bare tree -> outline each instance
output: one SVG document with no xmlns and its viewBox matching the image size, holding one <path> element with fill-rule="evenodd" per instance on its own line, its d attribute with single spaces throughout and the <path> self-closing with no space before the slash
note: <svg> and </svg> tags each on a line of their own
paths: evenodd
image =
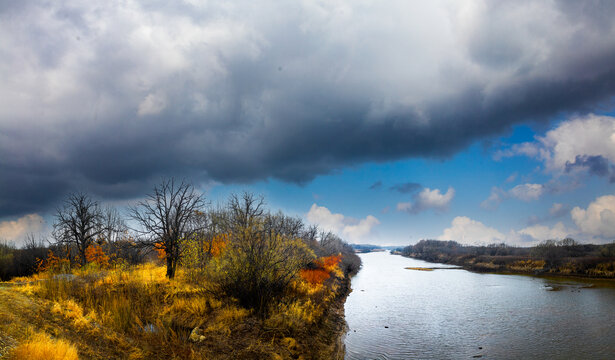
<svg viewBox="0 0 615 360">
<path fill-rule="evenodd" d="M 260 316 L 265 316 L 270 309 L 271 304 L 279 300 L 299 271 L 313 260 L 314 254 L 298 236 L 303 225 L 300 220 L 280 215 L 272 215 L 266 212 L 263 198 L 244 192 L 241 196 L 232 195 L 228 204 L 228 221 L 231 240 L 219 264 L 221 271 L 213 274 L 209 284 L 215 293 L 220 293 L 237 298 L 242 306 L 253 308 Z"/>
<path fill-rule="evenodd" d="M 279 211 L 278 213 L 274 214 L 267 214 L 265 217 L 265 227 L 269 232 L 276 233 L 289 237 L 294 238 L 300 238 L 303 232 L 305 226 L 303 222 L 300 218 L 288 216 Z"/>
<path fill-rule="evenodd" d="M 235 237 L 240 237 L 242 238 L 252 234 L 246 234 L 246 231 L 255 231 L 256 225 L 261 219 L 265 213 L 265 202 L 263 197 L 261 196 L 256 197 L 255 195 L 245 191 L 241 196 L 234 194 L 231 195 L 228 203 L 229 218 L 228 216 L 230 230 Z"/>
<path fill-rule="evenodd" d="M 114 207 L 106 207 L 103 212 L 103 225 L 104 229 L 102 239 L 103 240 L 109 243 L 115 243 L 123 239 L 127 232 L 128 228 L 124 219 L 119 211 Z"/>
<path fill-rule="evenodd" d="M 199 223 L 194 219 L 205 206 L 204 198 L 196 191 L 192 185 L 183 181 L 177 185 L 174 179 L 165 179 L 159 185 L 155 186 L 152 193 L 146 196 L 144 200 L 129 208 L 130 217 L 140 226 L 134 230 L 140 235 L 139 242 L 147 246 L 153 246 L 157 243 L 161 244 L 166 253 L 167 278 L 174 278 L 177 264 L 182 252 L 180 239 L 190 235 L 199 230 L 194 228 L 194 225 Z"/>
<path fill-rule="evenodd" d="M 319 246 L 318 241 L 318 236 L 319 230 L 317 226 L 315 225 L 310 225 L 302 232 L 301 237 L 304 241 L 311 249 L 315 249 Z"/>
<path fill-rule="evenodd" d="M 66 200 L 62 208 L 58 208 L 55 215 L 56 220 L 53 226 L 53 235 L 57 243 L 69 247 L 73 244 L 77 250 L 81 265 L 86 265 L 86 249 L 97 240 L 104 230 L 103 223 L 103 216 L 99 204 L 88 195 L 84 193 L 71 193 Z"/>
<path fill-rule="evenodd" d="M 30 249 L 45 248 L 45 241 L 41 238 L 37 239 L 34 233 L 30 232 L 29 232 L 25 235 L 23 248 L 26 249 Z"/>
</svg>

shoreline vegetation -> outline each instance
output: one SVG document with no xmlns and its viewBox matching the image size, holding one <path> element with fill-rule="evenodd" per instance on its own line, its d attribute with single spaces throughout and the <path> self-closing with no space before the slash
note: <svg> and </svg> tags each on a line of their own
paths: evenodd
<svg viewBox="0 0 615 360">
<path fill-rule="evenodd" d="M 343 335 L 345 331 L 344 302 L 350 291 L 350 279 L 360 268 L 361 262 L 352 247 L 333 234 L 305 224 L 298 218 L 270 212 L 265 208 L 263 199 L 247 193 L 231 197 L 226 206 L 208 210 L 187 185 L 166 182 L 156 188 L 148 203 L 141 203 L 132 208 L 136 219 L 140 216 L 146 226 L 131 231 L 116 217 L 112 222 L 118 225 L 116 233 L 108 227 L 95 229 L 105 223 L 88 223 L 89 233 L 73 234 L 58 221 L 54 227 L 54 240 L 49 247 L 39 242 L 18 250 L 0 242 L 0 276 L 26 268 L 30 273 L 0 283 L 0 359 L 40 358 L 58 359 L 344 359 Z M 83 193 L 68 199 L 57 218 L 62 221 L 85 214 L 84 219 L 96 219 L 101 215 L 97 203 Z M 182 211 L 177 199 L 194 200 L 181 219 L 164 225 L 164 220 Z M 172 229 L 182 218 L 187 221 L 178 228 Z M 171 229 L 169 233 L 156 233 L 157 229 Z M 11 261 L 20 261 L 19 266 L 11 267 Z M 158 220 L 155 214 L 167 214 Z"/>
<path fill-rule="evenodd" d="M 615 279 L 615 243 L 601 245 L 581 244 L 572 239 L 568 238 L 560 241 L 550 240 L 545 241 L 533 247 L 515 247 L 504 244 L 493 244 L 485 246 L 470 246 L 460 244 L 454 241 L 422 240 L 416 244 L 393 250 L 391 254 L 437 263 L 458 266 L 466 270 L 477 272 L 519 274 L 546 276 L 560 276 L 599 279 Z M 421 270 L 436 269 L 428 267 L 426 268 L 410 268 L 414 270 Z"/>
<path fill-rule="evenodd" d="M 297 301 L 281 307 L 264 320 L 252 311 L 241 307 L 233 299 L 225 298 L 217 299 L 206 294 L 187 280 L 184 270 L 180 268 L 175 279 L 171 281 L 164 277 L 165 268 L 152 262 L 124 269 L 101 270 L 89 268 L 73 272 L 74 277 L 54 277 L 51 273 L 0 283 L 0 346 L 0 358 L 5 359 L 202 359 L 343 359 L 345 350 L 342 337 L 345 332 L 344 304 L 350 289 L 348 277 L 335 277 L 330 285 L 336 290 L 312 295 L 330 297 L 323 300 L 321 308 L 305 309 L 305 303 Z M 74 357 L 65 354 L 79 354 Z"/>
</svg>

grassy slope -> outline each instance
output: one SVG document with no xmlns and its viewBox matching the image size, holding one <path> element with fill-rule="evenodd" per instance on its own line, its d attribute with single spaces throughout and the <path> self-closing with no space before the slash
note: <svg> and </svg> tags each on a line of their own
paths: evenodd
<svg viewBox="0 0 615 360">
<path fill-rule="evenodd" d="M 115 343 L 104 337 L 96 336 L 89 332 L 76 329 L 60 317 L 51 313 L 48 302 L 25 294 L 13 287 L 0 287 L 0 324 L 0 342 L 6 346 L 0 349 L 0 354 L 7 356 L 9 348 L 22 342 L 35 332 L 45 332 L 57 338 L 66 339 L 73 343 L 79 344 L 79 352 L 86 358 L 97 359 L 122 357 L 122 350 L 126 350 L 125 344 Z"/>
<path fill-rule="evenodd" d="M 62 315 L 51 311 L 53 302 L 29 294 L 16 286 L 0 286 L 0 344 L 4 343 L 5 349 L 0 348 L 0 355 L 8 356 L 9 349 L 29 338 L 34 333 L 43 332 L 51 335 L 56 338 L 67 340 L 75 345 L 78 349 L 80 357 L 84 359 L 100 359 L 123 358 L 128 354 L 135 352 L 141 352 L 121 335 L 111 329 L 105 328 L 98 328 L 92 325 L 88 326 L 76 326 Z"/>
<path fill-rule="evenodd" d="M 40 333 L 48 334 L 57 339 L 66 340 L 77 348 L 80 359 L 170 359 L 175 358 L 240 359 L 302 359 L 343 358 L 343 346 L 338 340 L 344 329 L 343 306 L 348 290 L 348 279 L 336 279 L 335 290 L 323 298 L 325 293 L 314 292 L 308 298 L 326 305 L 316 320 L 307 321 L 305 309 L 300 307 L 273 313 L 270 319 L 261 320 L 230 302 L 212 298 L 180 279 L 169 283 L 162 274 L 165 268 L 149 266 L 124 275 L 111 272 L 103 276 L 79 275 L 76 281 L 65 281 L 26 279 L 34 283 L 22 285 L 0 285 L 0 358 L 9 358 L 10 349 Z M 205 333 L 205 340 L 199 344 L 189 341 L 190 330 L 198 325 Z M 148 324 L 155 324 L 156 332 L 142 331 Z"/>
</svg>

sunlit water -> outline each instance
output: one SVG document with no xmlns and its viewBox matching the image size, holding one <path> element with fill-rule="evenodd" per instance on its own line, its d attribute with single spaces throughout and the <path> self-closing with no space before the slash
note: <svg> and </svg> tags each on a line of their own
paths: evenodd
<svg viewBox="0 0 615 360">
<path fill-rule="evenodd" d="M 587 287 L 592 282 L 583 282 L 566 279 L 549 279 L 527 276 L 472 273 L 464 270 L 445 270 L 423 271 L 407 270 L 403 267 L 428 267 L 434 264 L 381 252 L 362 254 L 363 268 L 352 280 L 352 292 L 346 300 L 345 313 L 349 329 L 345 339 L 347 359 L 462 359 L 467 358 L 500 359 L 615 359 L 615 288 L 607 286 Z M 560 291 L 548 291 L 560 287 Z"/>
</svg>

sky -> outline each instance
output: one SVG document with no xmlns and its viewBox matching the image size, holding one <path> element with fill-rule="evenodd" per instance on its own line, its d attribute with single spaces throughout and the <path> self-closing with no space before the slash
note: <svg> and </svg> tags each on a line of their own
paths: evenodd
<svg viewBox="0 0 615 360">
<path fill-rule="evenodd" d="M 547 239 L 571 237 L 583 243 L 605 243 L 615 240 L 615 26 L 614 1 L 377 1 L 347 0 L 278 2 L 212 1 L 0 1 L 0 238 L 20 245 L 27 233 L 45 235 L 53 224 L 55 211 L 71 191 L 85 191 L 104 204 L 122 207 L 139 200 L 164 177 L 189 179 L 212 204 L 221 203 L 233 192 L 249 191 L 264 195 L 272 211 L 280 210 L 332 231 L 351 243 L 407 245 L 426 238 L 458 241 L 465 244 L 505 243 L 526 247 Z"/>
</svg>

